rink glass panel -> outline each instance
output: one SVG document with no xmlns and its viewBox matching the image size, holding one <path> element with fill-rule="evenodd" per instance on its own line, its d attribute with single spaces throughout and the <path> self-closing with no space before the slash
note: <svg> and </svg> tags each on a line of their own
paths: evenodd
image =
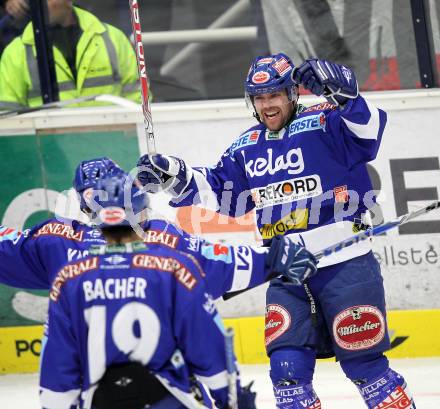
<svg viewBox="0 0 440 409">
<path fill-rule="evenodd" d="M 255 0 L 247 1 L 227 0 L 220 2 L 209 0 L 189 0 L 178 2 L 167 0 L 144 0 L 139 5 L 142 29 L 145 33 L 163 31 L 205 29 L 212 25 L 218 28 L 256 27 L 255 35 L 243 40 L 193 43 L 192 47 L 172 70 L 166 69 L 188 43 L 145 44 L 146 59 L 155 100 L 162 101 L 232 98 L 243 97 L 243 82 L 251 62 L 255 56 L 281 52 L 287 53 L 298 67 L 304 59 L 314 57 L 331 60 L 350 66 L 356 74 L 361 90 L 367 91 L 421 88 L 410 0 L 334 0 L 330 1 L 316 0 L 301 1 L 287 0 Z M 92 2 L 81 0 L 77 3 L 92 12 L 105 21 L 121 28 L 127 35 L 132 35 L 127 1 L 119 0 L 106 1 L 100 0 Z M 440 66 L 440 3 L 435 0 L 428 0 L 430 19 L 438 70 Z M 218 26 L 218 20 L 226 18 L 227 24 Z"/>
<path fill-rule="evenodd" d="M 310 0 L 306 1 L 284 0 L 225 0 L 220 2 L 212 0 L 187 0 L 178 2 L 169 0 L 144 0 L 138 4 L 143 33 L 167 32 L 213 28 L 226 30 L 232 28 L 246 31 L 238 38 L 236 33 L 225 40 L 226 35 L 214 41 L 193 43 L 179 42 L 179 34 L 175 34 L 176 40 L 159 44 L 147 40 L 144 44 L 148 72 L 155 101 L 173 101 L 235 98 L 243 97 L 243 82 L 251 62 L 255 56 L 281 52 L 287 53 L 298 67 L 307 58 L 314 57 L 331 60 L 353 68 L 362 91 L 412 89 L 421 88 L 410 0 Z M 102 21 L 118 27 L 129 37 L 132 33 L 128 0 L 78 0 L 75 4 L 93 13 Z M 434 62 L 438 72 L 440 67 L 440 3 L 435 0 L 428 0 L 430 31 L 432 31 Z M 12 38 L 5 31 L 0 38 L 0 51 Z"/>
</svg>

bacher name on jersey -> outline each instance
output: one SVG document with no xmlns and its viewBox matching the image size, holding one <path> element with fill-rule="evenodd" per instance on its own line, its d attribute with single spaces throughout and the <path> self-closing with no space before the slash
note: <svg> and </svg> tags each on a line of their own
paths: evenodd
<svg viewBox="0 0 440 409">
<path fill-rule="evenodd" d="M 222 323 L 215 308 L 201 268 L 191 256 L 165 246 L 148 246 L 140 241 L 123 245 L 94 247 L 86 259 L 64 266 L 57 274 L 50 292 L 49 317 L 46 335 L 47 340 L 42 357 L 40 388 L 40 400 L 45 408 L 71 408 L 81 399 L 83 407 L 88 408 L 97 383 L 102 377 L 109 366 L 134 361 L 140 362 L 153 372 L 169 391 L 190 408 L 203 407 L 196 402 L 191 392 L 191 375 L 198 375 L 212 389 L 226 389 L 228 383 Z"/>
</svg>

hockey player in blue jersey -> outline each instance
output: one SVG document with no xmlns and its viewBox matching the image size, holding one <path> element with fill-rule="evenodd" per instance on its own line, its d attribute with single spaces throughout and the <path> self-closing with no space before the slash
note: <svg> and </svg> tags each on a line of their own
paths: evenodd
<svg viewBox="0 0 440 409">
<path fill-rule="evenodd" d="M 134 187 L 130 187 L 131 201 L 126 200 L 127 185 L 125 175 L 113 176 L 109 175 L 98 181 L 96 189 L 106 193 L 93 202 L 93 218 L 103 232 L 107 245 L 91 247 L 89 256 L 82 260 L 62 267 L 55 277 L 50 293 L 50 297 L 47 341 L 41 364 L 40 401 L 44 409 L 72 409 L 79 404 L 81 408 L 110 409 L 141 409 L 145 407 L 152 409 L 211 408 L 209 400 L 194 394 L 192 376 L 196 376 L 209 388 L 217 408 L 228 409 L 230 400 L 223 328 L 205 278 L 205 273 L 195 258 L 181 251 L 165 246 L 150 246 L 141 241 L 132 227 L 132 217 L 146 208 L 146 198 Z M 242 387 L 237 381 L 238 409 L 255 409 L 255 394 Z M 276 251 L 272 258 L 282 264 L 283 254 Z M 254 269 L 264 269 L 264 263 L 259 264 Z"/>
<path fill-rule="evenodd" d="M 142 222 L 143 240 L 150 245 L 164 246 L 186 252 L 196 259 L 207 274 L 206 281 L 211 293 L 217 298 L 228 292 L 232 292 L 262 284 L 273 271 L 279 273 L 292 283 L 299 284 L 308 276 L 315 274 L 316 268 L 314 257 L 301 246 L 293 246 L 282 240 L 278 241 L 271 252 L 250 246 L 232 246 L 209 242 L 199 237 L 189 235 L 166 221 L 153 219 Z M 93 224 L 84 224 L 78 221 L 54 218 L 45 221 L 22 233 L 4 226 L 0 226 L 0 283 L 23 289 L 49 289 L 54 278 L 61 266 L 71 261 L 78 261 L 87 256 L 92 245 L 106 243 L 100 232 Z M 91 215 L 88 201 L 93 200 L 93 191 L 98 181 L 106 175 L 126 175 L 111 159 L 103 157 L 81 162 L 76 169 L 73 186 L 80 198 L 80 208 L 85 214 Z M 285 250 L 289 255 L 282 264 L 280 259 Z M 257 265 L 268 268 L 253 268 Z M 286 244 L 289 248 L 284 250 Z"/>
<path fill-rule="evenodd" d="M 98 229 L 75 220 L 70 220 L 58 218 L 51 218 L 21 232 L 6 226 L 0 226 L 0 283 L 24 289 L 49 289 L 55 275 L 62 265 L 69 261 L 77 260 L 88 254 L 88 248 L 93 244 L 104 244 L 105 240 Z M 80 208 L 85 214 L 89 212 L 85 199 L 94 187 L 97 180 L 105 175 L 123 172 L 113 161 L 105 157 L 83 161 L 76 167 L 73 185 L 80 199 Z"/>
<path fill-rule="evenodd" d="M 141 182 L 146 185 L 159 184 L 172 195 L 171 205 L 178 206 L 194 204 L 207 197 L 218 204 L 216 210 L 234 217 L 255 209 L 260 236 L 266 245 L 278 235 L 285 235 L 295 242 L 303 243 L 313 253 L 346 238 L 365 226 L 365 215 L 375 202 L 375 196 L 365 164 L 376 157 L 386 123 L 386 114 L 360 95 L 355 75 L 349 67 L 318 59 L 309 59 L 296 68 L 288 56 L 281 53 L 257 58 L 252 64 L 245 80 L 246 99 L 259 123 L 241 134 L 225 152 L 215 167 L 189 168 L 182 159 L 164 155 L 142 156 L 139 161 Z M 365 241 L 319 260 L 319 273 L 302 287 L 287 286 L 281 278 L 273 280 L 267 292 L 266 319 L 266 349 L 270 358 L 271 376 L 278 409 L 321 408 L 321 403 L 313 388 L 312 381 L 316 358 L 335 355 L 347 377 L 356 385 L 368 408 L 396 407 L 414 409 L 415 405 L 403 377 L 391 369 L 384 353 L 390 346 L 386 318 L 384 288 L 379 265 L 371 252 L 371 242 Z M 307 108 L 298 103 L 299 84 L 329 101 Z M 229 200 L 222 200 L 225 193 Z"/>
</svg>

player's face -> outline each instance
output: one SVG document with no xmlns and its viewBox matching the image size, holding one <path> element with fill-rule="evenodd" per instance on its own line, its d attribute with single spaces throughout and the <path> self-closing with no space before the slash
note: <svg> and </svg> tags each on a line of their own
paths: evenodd
<svg viewBox="0 0 440 409">
<path fill-rule="evenodd" d="M 256 95 L 253 100 L 256 111 L 262 121 L 269 130 L 276 131 L 280 130 L 285 125 L 292 115 L 294 107 L 292 101 L 288 98 L 286 90 L 278 92 L 267 94 Z"/>
</svg>

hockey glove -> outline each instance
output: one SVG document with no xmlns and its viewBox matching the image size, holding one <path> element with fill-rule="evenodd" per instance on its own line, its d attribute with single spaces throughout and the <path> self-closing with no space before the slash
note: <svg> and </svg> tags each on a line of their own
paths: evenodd
<svg viewBox="0 0 440 409">
<path fill-rule="evenodd" d="M 157 154 L 153 155 L 144 155 L 139 159 L 137 164 L 138 170 L 138 179 L 148 192 L 155 193 L 161 191 L 167 191 L 175 198 L 179 197 L 188 185 L 192 177 L 192 169 L 188 167 L 182 159 L 171 156 Z"/>
<path fill-rule="evenodd" d="M 253 384 L 253 380 L 246 386 L 240 388 L 240 382 L 237 382 L 237 409 L 256 409 L 256 392 L 250 391 Z M 227 409 L 231 409 L 231 408 L 228 402 L 228 396 L 229 392 L 227 387 L 222 388 L 214 390 L 210 389 L 211 394 L 215 401 L 216 408 Z"/>
<path fill-rule="evenodd" d="M 251 391 L 251 388 L 254 382 L 255 381 L 251 381 L 247 386 L 241 387 L 239 391 L 238 392 L 238 409 L 256 409 L 256 392 Z"/>
<path fill-rule="evenodd" d="M 291 242 L 287 237 L 281 236 L 275 236 L 272 240 L 270 248 L 266 258 L 266 266 L 274 276 L 281 275 L 285 277 L 294 285 L 300 286 L 308 278 L 312 277 L 317 273 L 316 260 L 314 256 L 302 246 Z"/>
<path fill-rule="evenodd" d="M 337 105 L 345 105 L 348 99 L 352 99 L 357 97 L 359 92 L 356 78 L 352 70 L 345 66 L 330 62 L 326 60 L 313 59 L 309 59 L 292 71 L 292 78 L 297 84 L 301 84 L 315 95 L 319 96 L 323 96 L 331 103 Z"/>
</svg>

